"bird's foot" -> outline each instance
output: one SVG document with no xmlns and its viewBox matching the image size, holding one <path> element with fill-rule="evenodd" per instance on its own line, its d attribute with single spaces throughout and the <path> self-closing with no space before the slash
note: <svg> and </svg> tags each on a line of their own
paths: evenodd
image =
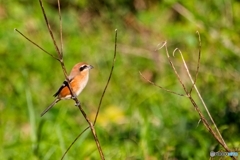
<svg viewBox="0 0 240 160">
<path fill-rule="evenodd" d="M 81 103 L 79 102 L 74 105 L 77 106 L 77 107 L 81 105 Z"/>
<path fill-rule="evenodd" d="M 73 99 L 76 99 L 76 97 L 74 96 L 70 97 Z"/>
</svg>

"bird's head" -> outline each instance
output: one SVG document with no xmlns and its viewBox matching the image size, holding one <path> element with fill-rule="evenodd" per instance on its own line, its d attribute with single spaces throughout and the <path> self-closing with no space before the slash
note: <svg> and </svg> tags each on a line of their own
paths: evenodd
<svg viewBox="0 0 240 160">
<path fill-rule="evenodd" d="M 70 79 L 77 75 L 78 74 L 84 74 L 88 75 L 89 73 L 89 69 L 90 71 L 93 67 L 93 66 L 88 64 L 84 62 L 79 62 L 81 63 L 78 63 L 73 67 L 69 76 L 69 80 Z"/>
</svg>

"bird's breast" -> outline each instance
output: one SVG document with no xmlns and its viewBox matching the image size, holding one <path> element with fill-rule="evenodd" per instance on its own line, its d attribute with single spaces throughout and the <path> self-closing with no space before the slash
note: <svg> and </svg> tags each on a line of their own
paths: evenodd
<svg viewBox="0 0 240 160">
<path fill-rule="evenodd" d="M 88 81 L 89 76 L 87 75 L 85 76 L 80 76 L 75 78 L 73 82 L 72 87 L 75 89 L 73 89 L 76 95 L 78 96 L 86 86 Z"/>
</svg>

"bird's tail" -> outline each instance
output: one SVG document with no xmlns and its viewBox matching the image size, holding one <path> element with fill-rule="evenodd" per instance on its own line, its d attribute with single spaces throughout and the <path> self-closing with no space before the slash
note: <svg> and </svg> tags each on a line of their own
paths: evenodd
<svg viewBox="0 0 240 160">
<path fill-rule="evenodd" d="M 60 101 L 60 100 L 61 99 L 57 98 L 44 110 L 41 114 L 41 118 L 47 111 L 48 113 L 48 109 L 49 111 L 56 103 Z"/>
</svg>

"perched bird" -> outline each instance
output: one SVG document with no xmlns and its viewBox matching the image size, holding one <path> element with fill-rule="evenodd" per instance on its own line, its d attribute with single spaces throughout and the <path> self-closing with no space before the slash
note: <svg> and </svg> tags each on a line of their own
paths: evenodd
<svg viewBox="0 0 240 160">
<path fill-rule="evenodd" d="M 73 91 L 76 95 L 77 96 L 80 94 L 85 87 L 88 81 L 89 77 L 89 71 L 94 67 L 84 62 L 79 62 L 81 63 L 77 63 L 72 69 L 69 76 L 68 77 L 70 82 L 70 86 L 71 86 Z M 71 92 L 70 92 L 67 80 L 65 80 L 62 85 L 54 95 L 56 98 L 50 105 L 50 106 L 45 109 L 41 114 L 42 117 L 48 110 L 49 110 L 58 102 L 61 100 L 70 99 L 72 98 Z"/>
</svg>

